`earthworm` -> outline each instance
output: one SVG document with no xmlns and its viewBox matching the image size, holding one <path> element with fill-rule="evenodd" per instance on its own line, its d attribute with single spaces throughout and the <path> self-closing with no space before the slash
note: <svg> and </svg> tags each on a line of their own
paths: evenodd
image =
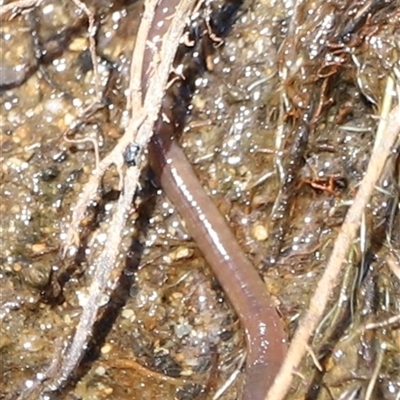
<svg viewBox="0 0 400 400">
<path fill-rule="evenodd" d="M 205 191 L 179 145 L 174 138 L 175 131 L 173 124 L 164 123 L 159 124 L 149 148 L 151 164 L 159 179 L 162 187 L 166 194 L 186 223 L 186 227 L 205 257 L 239 317 L 245 332 L 247 349 L 246 374 L 242 400 L 262 400 L 273 382 L 286 353 L 286 337 L 283 327 L 272 300 L 256 270 L 247 258 L 225 220 Z"/>
<path fill-rule="evenodd" d="M 286 334 L 273 302 L 256 270 L 247 258 L 225 220 L 205 191 L 177 141 L 181 116 L 179 116 L 174 105 L 178 99 L 176 95 L 166 94 L 161 113 L 169 117 L 159 119 L 155 126 L 154 134 L 149 146 L 150 164 L 157 176 L 165 193 L 185 222 L 188 231 L 202 252 L 240 319 L 245 333 L 247 349 L 246 372 L 242 400 L 263 400 L 272 384 L 286 354 Z M 177 0 L 165 1 L 158 6 L 148 38 L 153 44 L 148 47 L 144 58 L 142 88 L 145 93 L 149 75 L 151 55 L 149 49 L 159 46 L 160 40 L 168 28 L 168 21 L 173 12 Z"/>
</svg>

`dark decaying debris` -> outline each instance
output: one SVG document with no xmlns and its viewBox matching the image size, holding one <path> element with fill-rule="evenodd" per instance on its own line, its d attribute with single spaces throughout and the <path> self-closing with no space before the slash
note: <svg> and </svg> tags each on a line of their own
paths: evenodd
<svg viewBox="0 0 400 400">
<path fill-rule="evenodd" d="M 396 104 L 396 94 L 386 93 L 388 77 L 398 80 L 399 1 L 337 1 L 329 2 L 297 2 L 296 8 L 246 1 L 233 28 L 225 23 L 235 12 L 236 2 L 221 3 L 207 16 L 215 41 L 200 41 L 192 51 L 206 50 L 209 65 L 182 47 L 180 55 L 188 71 L 206 80 L 196 80 L 193 103 L 182 141 L 205 188 L 228 219 L 237 238 L 263 275 L 291 335 L 326 262 L 337 233 L 368 163 L 386 95 Z M 100 66 L 106 100 L 88 119 L 78 112 L 90 103 L 94 84 L 91 70 L 85 59 L 86 19 L 70 4 L 48 2 L 7 22 L 3 26 L 4 55 L 1 66 L 1 189 L 2 237 L 0 331 L 3 381 L 0 398 L 15 398 L 19 387 L 28 393 L 32 380 L 58 369 L 60 355 L 79 318 L 92 272 L 88 266 L 105 244 L 101 241 L 118 193 L 117 176 L 112 169 L 104 177 L 100 191 L 82 224 L 82 247 L 75 261 L 71 256 L 63 264 L 56 255 L 75 198 L 95 163 L 91 143 L 77 140 L 90 136 L 97 144 L 102 158 L 121 134 L 129 56 L 137 23 L 130 16 L 140 16 L 138 3 L 90 1 L 87 6 L 96 10 L 98 54 L 103 60 Z M 222 293 L 170 205 L 144 181 L 135 201 L 142 204 L 138 215 L 133 214 L 123 235 L 120 264 L 126 265 L 120 285 L 94 329 L 92 347 L 63 396 L 107 398 L 211 398 L 240 365 L 244 344 L 239 326 Z M 310 344 L 310 353 L 299 370 L 288 398 L 375 398 L 396 399 L 399 392 L 399 322 L 382 324 L 400 313 L 399 232 L 399 160 L 395 151 L 367 208 L 358 239 L 354 242 L 332 303 Z M 74 120 L 81 123 L 72 133 L 76 143 L 65 143 L 61 135 Z M 238 380 L 223 393 L 223 399 L 235 399 L 242 383 Z M 197 39 L 204 28 L 195 21 L 189 39 Z M 14 40 L 15 57 L 23 53 L 26 58 L 12 58 L 7 40 Z M 60 171 L 49 181 L 46 171 Z M 9 31 L 21 33 L 6 40 Z M 224 45 L 217 40 L 227 33 Z M 221 332 L 231 332 L 224 341 Z M 48 49 L 46 59 L 39 50 Z"/>
</svg>

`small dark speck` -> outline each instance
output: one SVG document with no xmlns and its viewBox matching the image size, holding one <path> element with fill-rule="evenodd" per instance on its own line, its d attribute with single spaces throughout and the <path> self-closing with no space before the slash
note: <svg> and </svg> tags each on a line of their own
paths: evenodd
<svg viewBox="0 0 400 400">
<path fill-rule="evenodd" d="M 139 153 L 140 149 L 140 148 L 136 143 L 132 143 L 127 146 L 123 155 L 125 163 L 129 165 L 130 166 L 135 166 L 137 163 L 137 157 Z"/>
<path fill-rule="evenodd" d="M 233 332 L 231 331 L 224 331 L 219 334 L 221 335 L 219 335 L 222 341 L 227 341 L 231 339 L 233 335 Z"/>
<path fill-rule="evenodd" d="M 60 172 L 58 168 L 55 166 L 50 166 L 41 172 L 41 179 L 46 182 L 52 181 L 54 179 L 58 176 Z"/>
<path fill-rule="evenodd" d="M 85 74 L 90 71 L 93 70 L 93 66 L 92 59 L 88 48 L 87 50 L 85 50 L 79 55 L 78 59 L 80 66 L 80 71 L 83 73 L 81 74 Z"/>
<path fill-rule="evenodd" d="M 157 370 L 160 370 L 167 375 L 173 377 L 180 377 L 181 372 L 181 368 L 179 364 L 168 355 L 163 354 L 161 355 L 155 355 L 153 360 L 154 366 Z"/>
</svg>

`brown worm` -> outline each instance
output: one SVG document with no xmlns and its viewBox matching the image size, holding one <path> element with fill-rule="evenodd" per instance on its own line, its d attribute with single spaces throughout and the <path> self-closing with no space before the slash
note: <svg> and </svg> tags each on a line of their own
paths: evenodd
<svg viewBox="0 0 400 400">
<path fill-rule="evenodd" d="M 246 372 L 242 399 L 247 400 L 263 400 L 272 384 L 285 356 L 287 348 L 286 334 L 273 302 L 256 270 L 247 258 L 223 217 L 200 183 L 192 167 L 180 147 L 176 139 L 179 129 L 174 122 L 166 123 L 161 117 L 157 124 L 149 148 L 151 166 L 157 175 L 164 191 L 185 222 L 188 231 L 202 252 L 239 317 L 245 331 L 247 349 Z M 160 38 L 167 28 L 168 15 L 172 15 L 176 1 L 169 2 L 164 0 L 159 6 L 149 34 L 149 41 L 156 37 Z M 169 115 L 175 113 L 171 105 L 171 96 L 167 96 L 164 101 L 162 113 Z M 143 70 L 143 91 L 150 67 L 146 64 L 150 58 L 147 54 Z M 163 25 L 159 23 L 159 18 L 163 19 Z"/>
<path fill-rule="evenodd" d="M 272 384 L 286 354 L 286 337 L 283 327 L 272 300 L 257 272 L 244 253 L 224 219 L 213 202 L 205 192 L 192 167 L 178 144 L 174 139 L 174 129 L 171 124 L 161 123 L 153 137 L 150 146 L 150 157 L 152 167 L 156 173 L 166 194 L 184 220 L 188 231 L 195 241 L 205 257 L 239 317 L 245 331 L 248 354 L 246 364 L 246 379 L 243 394 L 243 400 L 263 400 Z"/>
</svg>

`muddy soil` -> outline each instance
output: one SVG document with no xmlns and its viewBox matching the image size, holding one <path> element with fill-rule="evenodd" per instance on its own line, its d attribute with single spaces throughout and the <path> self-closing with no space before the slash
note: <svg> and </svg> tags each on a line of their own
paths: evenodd
<svg viewBox="0 0 400 400">
<path fill-rule="evenodd" d="M 367 167 L 384 102 L 398 102 L 395 90 L 387 90 L 389 79 L 399 80 L 400 6 L 399 1 L 244 1 L 224 39 L 216 38 L 207 63 L 208 71 L 199 71 L 181 142 L 207 192 L 220 209 L 255 268 L 259 270 L 291 337 L 326 265 L 337 233 Z M 118 173 L 111 169 L 104 178 L 102 189 L 83 222 L 86 240 L 77 256 L 61 259 L 60 251 L 77 197 L 96 164 L 96 151 L 102 159 L 122 135 L 126 117 L 124 92 L 129 78 L 129 62 L 142 9 L 140 1 L 86 1 L 97 21 L 96 48 L 100 86 L 96 82 L 88 46 L 87 18 L 74 2 L 47 0 L 12 17 L 10 13 L 1 16 L 0 113 L 0 225 L 1 229 L 0 280 L 0 399 L 16 399 L 59 362 L 71 338 L 85 303 L 92 272 L 91 262 L 107 243 L 106 230 L 118 198 Z M 93 329 L 92 341 L 81 364 L 59 399 L 214 399 L 217 392 L 223 400 L 240 399 L 246 343 L 239 323 L 203 256 L 185 230 L 185 226 L 147 168 L 135 201 L 136 207 L 124 231 L 118 263 L 123 267 L 116 292 L 105 293 L 103 312 Z M 383 322 L 400 314 L 400 257 L 399 158 L 395 149 L 368 207 L 357 239 L 353 244 L 332 302 L 311 343 L 312 350 L 299 369 L 288 399 L 400 399 L 400 321 L 367 329 L 368 324 Z M 92 107 L 98 93 L 102 93 L 102 103 Z M 231 385 L 225 383 L 237 374 Z"/>
</svg>

